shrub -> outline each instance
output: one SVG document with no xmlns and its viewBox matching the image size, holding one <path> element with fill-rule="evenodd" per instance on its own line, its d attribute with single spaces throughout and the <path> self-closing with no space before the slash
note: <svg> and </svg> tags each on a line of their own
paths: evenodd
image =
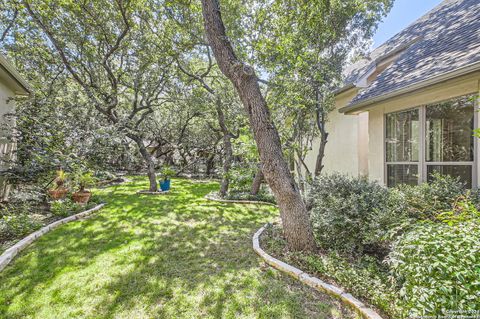
<svg viewBox="0 0 480 319">
<path fill-rule="evenodd" d="M 458 180 L 448 175 L 433 174 L 431 183 L 426 183 L 416 186 L 401 185 L 396 188 L 391 190 L 392 196 L 397 196 L 397 203 L 395 211 L 402 214 L 405 214 L 409 217 L 418 220 L 422 220 L 427 219 L 434 220 L 437 213 L 447 210 L 450 210 L 455 202 L 459 197 L 467 195 L 467 191 L 464 184 Z"/>
<path fill-rule="evenodd" d="M 468 196 L 460 196 L 454 203 L 451 210 L 446 211 L 437 213 L 436 218 L 437 220 L 448 224 L 452 226 L 458 223 L 464 222 L 475 221 L 480 221 L 480 213 L 477 209 L 475 205 L 471 202 Z"/>
<path fill-rule="evenodd" d="M 338 174 L 322 176 L 314 185 L 309 197 L 309 204 L 311 208 L 311 218 L 317 241 L 322 248 L 336 250 L 345 253 L 362 253 L 370 251 L 385 251 L 390 241 L 393 241 L 421 220 L 441 221 L 448 213 L 456 215 L 458 220 L 462 218 L 459 209 L 465 210 L 469 207 L 473 209 L 480 206 L 480 193 L 476 191 L 468 191 L 459 180 L 447 175 L 434 174 L 431 182 L 415 186 L 401 185 L 396 188 L 388 189 L 375 182 L 370 182 L 364 178 L 354 178 Z"/>
<path fill-rule="evenodd" d="M 388 189 L 375 182 L 370 182 L 365 178 L 354 178 L 338 174 L 324 176 L 315 182 L 309 196 L 310 215 L 315 236 L 319 246 L 324 249 L 334 250 L 348 254 L 355 253 L 362 253 L 369 250 L 377 251 L 384 246 L 383 239 L 387 229 L 386 224 L 392 223 L 389 206 L 391 205 Z"/>
<path fill-rule="evenodd" d="M 175 176 L 176 172 L 172 167 L 165 165 L 164 165 L 161 170 L 159 175 L 160 175 L 162 180 L 168 180 Z"/>
<path fill-rule="evenodd" d="M 412 230 L 400 237 L 394 245 L 388 259 L 389 264 L 392 270 L 393 279 L 399 284 L 401 300 L 405 311 L 410 316 L 435 315 L 447 315 L 449 311 L 480 309 L 480 261 L 480 223 L 473 221 L 456 223 L 452 224 L 427 222 L 417 224 Z"/>
</svg>

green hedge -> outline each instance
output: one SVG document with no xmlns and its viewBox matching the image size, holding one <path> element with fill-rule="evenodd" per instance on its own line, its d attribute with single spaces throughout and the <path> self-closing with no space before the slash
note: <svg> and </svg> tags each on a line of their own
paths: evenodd
<svg viewBox="0 0 480 319">
<path fill-rule="evenodd" d="M 348 289 L 371 302 L 394 318 L 427 315 L 447 315 L 453 311 L 480 310 L 480 233 L 479 192 L 467 190 L 457 179 L 446 176 L 435 175 L 431 183 L 417 186 L 405 186 L 389 189 L 363 178 L 354 178 L 343 175 L 335 174 L 321 177 L 312 188 L 309 200 L 311 220 L 317 242 L 324 254 L 309 255 L 306 260 L 310 266 L 332 278 Z M 377 265 L 386 265 L 386 269 Z"/>
</svg>

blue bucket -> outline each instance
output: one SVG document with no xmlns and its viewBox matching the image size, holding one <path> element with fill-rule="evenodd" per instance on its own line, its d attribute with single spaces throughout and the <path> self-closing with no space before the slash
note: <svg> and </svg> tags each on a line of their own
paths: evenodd
<svg viewBox="0 0 480 319">
<path fill-rule="evenodd" d="M 170 180 L 161 180 L 160 183 L 160 187 L 162 191 L 166 191 L 170 190 Z"/>
</svg>

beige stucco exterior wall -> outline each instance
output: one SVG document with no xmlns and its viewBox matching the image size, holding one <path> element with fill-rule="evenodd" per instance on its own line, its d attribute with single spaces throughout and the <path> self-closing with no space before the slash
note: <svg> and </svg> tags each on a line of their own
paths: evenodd
<svg viewBox="0 0 480 319">
<path fill-rule="evenodd" d="M 388 113 L 416 107 L 449 99 L 460 96 L 479 92 L 480 73 L 475 73 L 463 77 L 448 81 L 420 90 L 385 101 L 372 106 L 368 110 L 368 134 L 369 138 L 368 147 L 368 160 L 369 178 L 384 183 L 385 179 L 384 156 L 384 115 Z M 476 116 L 479 116 L 477 111 Z"/>
<path fill-rule="evenodd" d="M 324 164 L 324 168 L 323 172 L 329 173 L 334 172 L 340 172 L 352 175 L 357 177 L 359 170 L 358 145 L 359 127 L 359 116 L 355 115 L 345 115 L 338 112 L 339 108 L 346 106 L 357 93 L 357 89 L 352 89 L 341 94 L 336 98 L 335 109 L 329 113 L 326 129 L 329 134 L 328 140 L 325 151 Z M 307 155 L 305 161 L 311 172 L 315 170 L 316 161 L 320 140 L 313 140 L 312 149 Z"/>
<path fill-rule="evenodd" d="M 364 112 L 359 114 L 358 115 L 358 134 L 357 138 L 358 142 L 358 175 L 364 176 L 368 176 L 369 172 L 368 154 L 369 154 L 369 112 Z"/>
<path fill-rule="evenodd" d="M 357 90 L 352 89 L 339 95 L 336 100 L 336 108 L 329 115 L 329 120 L 327 124 L 327 129 L 329 136 L 324 159 L 324 173 L 339 172 L 349 174 L 353 176 L 364 175 L 383 184 L 385 183 L 384 148 L 384 114 L 416 107 L 474 93 L 480 93 L 480 71 L 471 74 L 447 81 L 375 104 L 355 115 L 346 115 L 338 112 L 338 109 L 348 104 L 353 97 L 357 94 Z M 306 163 L 310 170 L 314 171 L 319 144 L 319 140 L 315 140 L 306 158 Z M 474 177 L 477 181 L 477 185 L 480 185 L 480 147 L 476 146 L 477 166 Z M 480 112 L 475 112 L 476 122 L 480 124 Z M 477 139 L 476 143 L 480 144 Z"/>
</svg>

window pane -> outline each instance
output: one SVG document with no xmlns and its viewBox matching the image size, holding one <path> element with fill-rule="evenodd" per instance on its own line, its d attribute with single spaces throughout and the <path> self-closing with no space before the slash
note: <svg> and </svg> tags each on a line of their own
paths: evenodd
<svg viewBox="0 0 480 319">
<path fill-rule="evenodd" d="M 414 185 L 418 184 L 418 164 L 406 164 L 408 165 L 400 164 L 387 164 L 387 187 L 393 187 L 400 184 Z"/>
<path fill-rule="evenodd" d="M 387 162 L 417 162 L 419 159 L 419 142 L 420 138 L 419 129 L 419 112 L 417 108 L 413 110 L 388 114 L 386 116 L 386 158 Z"/>
<path fill-rule="evenodd" d="M 433 105 L 427 106 L 426 111 L 426 162 L 444 162 L 467 161 L 473 161 L 473 125 L 474 107 L 470 97 L 463 98 L 449 101 Z"/>
<path fill-rule="evenodd" d="M 472 165 L 427 165 L 427 170 L 428 182 L 432 181 L 432 173 L 436 172 L 445 175 L 449 175 L 456 178 L 459 177 L 461 182 L 465 183 L 468 188 L 472 187 Z"/>
</svg>

